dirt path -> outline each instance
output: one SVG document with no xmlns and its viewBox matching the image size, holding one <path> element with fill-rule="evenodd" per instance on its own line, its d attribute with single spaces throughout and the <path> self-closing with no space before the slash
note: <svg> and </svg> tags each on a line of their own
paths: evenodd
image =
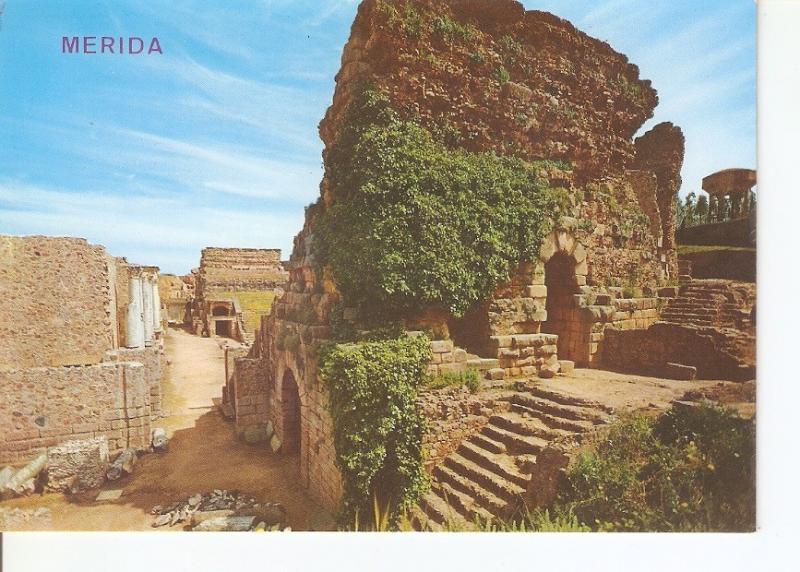
<svg viewBox="0 0 800 572">
<path fill-rule="evenodd" d="M 216 340 L 194 336 L 180 330 L 169 330 L 166 337 L 166 352 L 169 362 L 163 388 L 163 409 L 166 417 L 155 422 L 154 426 L 164 427 L 170 437 L 169 452 L 162 454 L 148 454 L 141 458 L 133 475 L 106 485 L 103 490 L 123 489 L 122 497 L 113 501 L 99 502 L 94 500 L 99 490 L 76 497 L 55 494 L 25 498 L 2 503 L 3 507 L 37 508 L 46 506 L 51 512 L 51 525 L 28 527 L 60 530 L 150 530 L 153 519 L 149 512 L 153 506 L 185 499 L 194 494 L 219 489 L 240 490 L 262 501 L 279 502 L 285 506 L 289 525 L 295 530 L 322 529 L 330 527 L 331 518 L 308 497 L 296 478 L 297 458 L 272 455 L 265 445 L 249 446 L 235 439 L 231 424 L 224 420 L 212 403 L 213 398 L 220 397 L 224 376 L 224 354 Z M 173 529 L 163 528 L 157 530 L 181 530 L 179 525 Z"/>
</svg>

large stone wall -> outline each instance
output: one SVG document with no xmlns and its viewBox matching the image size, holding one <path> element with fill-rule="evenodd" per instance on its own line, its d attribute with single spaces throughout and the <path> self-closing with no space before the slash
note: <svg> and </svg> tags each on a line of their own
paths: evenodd
<svg viewBox="0 0 800 572">
<path fill-rule="evenodd" d="M 98 363 L 106 351 L 114 346 L 116 322 L 112 307 L 112 293 L 110 270 L 114 263 L 101 246 L 90 245 L 83 239 L 33 236 L 29 237 L 0 236 L 0 369 L 91 364 Z"/>
<path fill-rule="evenodd" d="M 341 479 L 336 467 L 327 392 L 318 378 L 316 368 L 317 349 L 330 337 L 331 308 L 343 301 L 341 320 L 355 322 L 358 312 L 341 299 L 330 271 L 315 258 L 315 219 L 337 199 L 330 187 L 332 165 L 327 159 L 346 121 L 348 105 L 366 84 L 384 93 L 401 118 L 418 122 L 451 145 L 473 151 L 492 151 L 529 160 L 550 160 L 541 167 L 551 186 L 564 188 L 570 200 L 565 214 L 546 238 L 539 258 L 515 270 L 509 284 L 501 285 L 492 297 L 458 321 L 437 309 L 423 308 L 405 320 L 407 329 L 436 331 L 440 348 L 432 365 L 436 372 L 459 370 L 474 359 L 464 351 L 487 352 L 479 362 L 495 364 L 489 375 L 533 375 L 545 367 L 557 370 L 559 353 L 573 354 L 588 366 L 595 363 L 608 322 L 645 327 L 657 319 L 656 301 L 615 302 L 633 284 L 655 290 L 669 279 L 671 252 L 665 252 L 660 180 L 652 170 L 637 164 L 633 135 L 652 114 L 658 96 L 626 57 L 553 15 L 530 10 L 511 0 L 410 0 L 406 2 L 362 1 L 344 51 L 333 100 L 320 126 L 326 162 L 320 200 L 306 209 L 305 226 L 295 238 L 285 295 L 275 301 L 271 315 L 264 320 L 248 359 L 262 359 L 268 391 L 268 419 L 273 421 L 277 437 L 291 451 L 299 431 L 300 480 L 323 505 L 335 510 L 341 494 Z M 455 411 L 440 412 L 436 396 L 423 396 L 420 406 L 435 423 L 425 445 L 433 456 L 447 454 L 462 434 L 482 422 L 490 408 L 464 395 Z M 553 282 L 555 261 L 567 261 L 568 280 Z M 299 426 L 295 426 L 294 399 L 300 400 Z M 608 295 L 609 288 L 616 288 L 620 295 Z"/>
<path fill-rule="evenodd" d="M 106 436 L 109 441 L 109 450 L 113 452 L 128 447 L 145 448 L 149 445 L 151 414 L 150 387 L 146 368 L 142 363 L 109 361 L 95 365 L 72 367 L 49 367 L 0 371 L 0 450 L 0 463 L 20 463 L 49 447 L 71 440 Z"/>
<path fill-rule="evenodd" d="M 197 297 L 209 296 L 212 292 L 227 291 L 239 289 L 266 289 L 278 287 L 285 283 L 287 276 L 280 259 L 281 253 L 280 249 L 214 248 L 210 247 L 202 250 L 199 270 L 197 278 Z"/>
<path fill-rule="evenodd" d="M 149 443 L 151 421 L 161 415 L 162 350 L 159 335 L 158 297 L 154 289 L 158 268 L 131 265 L 125 259 L 110 257 L 102 246 L 89 245 L 84 239 L 52 237 L 4 237 L 0 238 L 0 462 L 21 462 L 40 451 L 68 440 L 107 437 L 111 452 L 127 447 L 146 448 Z M 131 279 L 149 288 L 148 304 L 130 304 Z M 141 343 L 128 350 L 132 325 L 142 333 Z"/>
</svg>

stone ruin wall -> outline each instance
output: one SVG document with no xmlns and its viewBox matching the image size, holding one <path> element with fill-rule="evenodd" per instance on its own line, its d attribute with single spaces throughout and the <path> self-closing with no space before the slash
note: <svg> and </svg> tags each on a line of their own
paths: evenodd
<svg viewBox="0 0 800 572">
<path fill-rule="evenodd" d="M 415 39 L 388 25 L 382 6 L 406 4 L 365 0 L 361 5 L 343 54 L 332 103 L 319 127 L 327 149 L 335 142 L 348 104 L 358 88 L 368 82 L 387 94 L 394 109 L 432 129 L 456 128 L 460 146 L 475 151 L 493 150 L 535 160 L 548 159 L 570 162 L 571 171 L 555 165 L 546 167 L 551 184 L 569 189 L 573 206 L 544 242 L 540 259 L 522 267 L 509 284 L 502 286 L 470 324 L 490 338 L 488 360 L 501 377 L 534 373 L 557 360 L 556 336 L 541 331 L 547 321 L 545 264 L 559 252 L 572 260 L 575 291 L 573 305 L 558 319 L 571 326 L 571 352 L 586 365 L 597 364 L 605 327 L 612 325 L 626 329 L 647 327 L 657 319 L 659 303 L 656 293 L 670 277 L 669 261 L 673 254 L 665 251 L 656 175 L 637 165 L 633 136 L 658 103 L 655 91 L 638 77 L 638 69 L 622 55 L 550 14 L 526 11 L 515 1 L 414 1 L 406 3 L 421 13 L 442 14 L 477 26 L 478 38 L 467 45 L 445 46 L 424 34 Z M 307 208 L 304 228 L 295 238 L 286 293 L 275 303 L 247 357 L 235 359 L 233 383 L 262 384 L 267 390 L 267 413 L 252 420 L 273 423 L 276 435 L 285 441 L 282 419 L 286 386 L 297 383 L 301 404 L 300 480 L 321 504 L 335 510 L 341 494 L 341 479 L 336 466 L 327 396 L 316 373 L 316 347 L 330 335 L 329 312 L 340 296 L 327 270 L 316 265 L 313 246 L 315 216 L 332 202 L 327 172 L 321 184 L 321 200 Z M 434 424 L 424 443 L 432 461 L 447 454 L 466 433 L 481 425 L 491 407 L 464 396 L 455 411 L 442 411 L 439 395 L 422 395 L 420 406 Z M 526 46 L 508 66 L 509 78 L 505 83 L 493 80 L 493 71 L 507 56 L 499 45 L 505 35 Z M 460 371 L 467 368 L 466 352 L 455 347 L 431 365 L 432 371 Z M 648 298 L 623 299 L 622 284 L 632 274 L 651 291 Z M 437 318 L 444 330 L 459 330 L 446 316 Z M 482 50 L 486 62 L 476 66 L 469 54 Z M 591 182 L 605 194 L 595 196 L 582 190 Z M 261 360 L 258 368 L 251 361 L 238 375 L 240 360 Z M 408 326 L 419 326 L 426 316 L 418 317 Z M 621 206 L 613 213 L 608 196 Z"/>
<path fill-rule="evenodd" d="M 0 462 L 21 463 L 45 449 L 69 440 L 106 436 L 111 453 L 126 447 L 145 448 L 149 443 L 151 421 L 160 415 L 162 354 L 159 344 L 130 349 L 125 348 L 125 319 L 129 298 L 128 278 L 143 268 L 129 265 L 124 259 L 110 257 L 102 247 L 88 244 L 84 239 L 71 238 L 1 236 L 0 260 L 0 397 Z"/>
<path fill-rule="evenodd" d="M 113 347 L 116 324 L 114 315 L 109 312 L 113 292 L 109 270 L 115 265 L 102 247 L 90 245 L 84 240 L 71 238 L 25 237 L 2 236 L 0 240 L 0 369 L 51 366 L 72 366 L 99 363 L 109 348 Z"/>
<path fill-rule="evenodd" d="M 199 271 L 197 277 L 197 297 L 202 299 L 216 292 L 225 292 L 235 290 L 263 290 L 278 287 L 286 281 L 287 276 L 280 259 L 281 251 L 277 249 L 217 248 L 210 247 L 202 249 Z"/>
</svg>

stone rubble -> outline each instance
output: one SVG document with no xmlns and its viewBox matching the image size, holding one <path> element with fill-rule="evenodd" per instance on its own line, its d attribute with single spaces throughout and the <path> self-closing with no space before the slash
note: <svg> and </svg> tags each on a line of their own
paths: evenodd
<svg viewBox="0 0 800 572">
<path fill-rule="evenodd" d="M 277 531 L 286 530 L 286 510 L 281 504 L 268 502 L 262 503 L 251 497 L 237 491 L 215 489 L 211 492 L 193 495 L 184 500 L 175 502 L 165 506 L 159 505 L 153 507 L 150 513 L 156 516 L 152 525 L 155 528 L 184 524 L 186 529 L 197 531 L 243 531 L 260 530 Z"/>
</svg>

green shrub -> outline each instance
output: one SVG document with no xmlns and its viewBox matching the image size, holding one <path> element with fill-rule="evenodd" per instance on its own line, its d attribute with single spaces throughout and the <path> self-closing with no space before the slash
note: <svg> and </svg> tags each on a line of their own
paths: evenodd
<svg viewBox="0 0 800 572">
<path fill-rule="evenodd" d="M 740 419 L 734 412 L 704 403 L 696 407 L 674 408 L 655 422 L 643 416 L 627 416 L 614 423 L 604 439 L 598 440 L 585 452 L 580 455 L 569 469 L 555 506 L 558 510 L 574 512 L 580 522 L 596 530 L 621 531 L 747 531 L 753 529 L 755 512 L 754 465 L 755 442 L 752 421 Z"/>
<path fill-rule="evenodd" d="M 499 65 L 494 71 L 494 78 L 502 85 L 510 80 L 510 75 L 508 71 L 505 67 Z"/>
<path fill-rule="evenodd" d="M 337 464 L 342 474 L 344 491 L 340 518 L 346 523 L 354 523 L 357 514 L 366 515 L 376 506 L 388 506 L 389 520 L 395 524 L 400 515 L 415 504 L 428 485 L 422 457 L 422 440 L 424 433 L 424 421 L 414 404 L 418 386 L 423 382 L 427 365 L 431 358 L 429 338 L 422 336 L 389 340 L 330 345 L 323 348 L 319 357 L 320 376 L 329 389 Z"/>
<path fill-rule="evenodd" d="M 477 30 L 471 24 L 463 24 L 453 19 L 446 15 L 441 15 L 433 18 L 430 25 L 433 34 L 439 36 L 445 43 L 450 44 L 457 42 L 468 42 L 474 39 L 477 34 Z"/>
<path fill-rule="evenodd" d="M 473 153 L 460 149 L 449 149 L 416 123 L 400 120 L 383 95 L 367 89 L 350 109 L 344 130 L 328 155 L 331 190 L 335 200 L 317 221 L 315 246 L 320 263 L 328 265 L 346 304 L 359 308 L 366 320 L 400 319 L 427 307 L 439 307 L 457 316 L 488 297 L 497 285 L 507 279 L 512 266 L 534 259 L 557 211 L 547 181 L 538 178 L 536 165 L 490 153 Z"/>
<path fill-rule="evenodd" d="M 447 372 L 434 375 L 429 378 L 424 384 L 425 388 L 433 390 L 442 389 L 448 387 L 459 387 L 464 386 L 468 388 L 471 393 L 478 393 L 481 388 L 481 381 L 477 370 L 469 369 L 463 372 Z"/>
<path fill-rule="evenodd" d="M 378 10 L 384 14 L 388 26 L 393 29 L 401 29 L 409 38 L 420 38 L 422 29 L 422 18 L 420 14 L 414 7 L 411 2 L 406 1 L 403 6 L 399 9 L 388 2 L 381 0 L 377 4 Z"/>
</svg>

